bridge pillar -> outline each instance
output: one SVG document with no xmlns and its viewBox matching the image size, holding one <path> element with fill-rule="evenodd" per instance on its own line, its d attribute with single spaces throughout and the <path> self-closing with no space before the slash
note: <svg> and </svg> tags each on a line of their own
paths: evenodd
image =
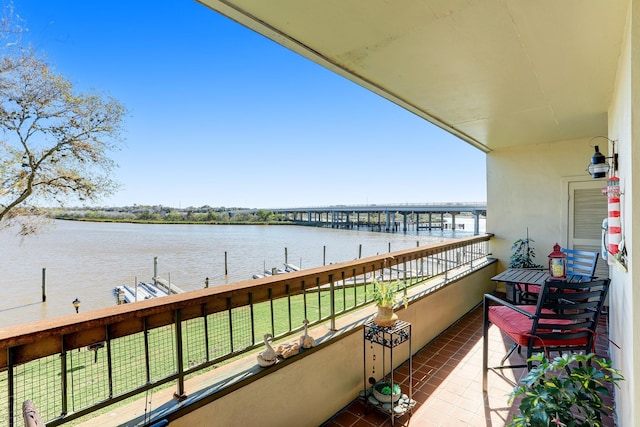
<svg viewBox="0 0 640 427">
<path fill-rule="evenodd" d="M 403 229 L 404 233 L 407 233 L 408 230 L 407 225 L 407 218 L 408 214 L 407 213 L 403 213 Z"/>
<path fill-rule="evenodd" d="M 455 219 L 456 213 L 452 212 L 450 214 L 452 219 L 452 223 L 451 228 L 452 226 L 452 231 L 454 231 L 456 227 L 455 226 Z"/>
<path fill-rule="evenodd" d="M 385 211 L 386 215 L 386 231 L 389 232 L 390 230 L 390 213 L 387 209 L 387 211 Z"/>
</svg>

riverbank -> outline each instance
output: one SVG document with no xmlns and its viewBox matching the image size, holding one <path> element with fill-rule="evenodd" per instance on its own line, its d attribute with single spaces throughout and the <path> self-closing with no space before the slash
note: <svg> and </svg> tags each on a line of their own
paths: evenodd
<svg viewBox="0 0 640 427">
<path fill-rule="evenodd" d="M 154 220 L 144 219 L 128 219 L 106 218 L 80 218 L 58 217 L 54 217 L 54 219 L 64 221 L 94 222 L 97 223 L 117 223 L 140 224 L 152 224 L 156 225 L 161 224 L 177 225 L 181 224 L 190 225 L 296 225 L 290 221 L 197 221 L 175 220 L 158 219 Z"/>
</svg>

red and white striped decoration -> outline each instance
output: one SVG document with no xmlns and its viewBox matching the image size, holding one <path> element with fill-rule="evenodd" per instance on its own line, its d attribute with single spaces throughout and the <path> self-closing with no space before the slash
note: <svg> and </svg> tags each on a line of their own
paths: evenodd
<svg viewBox="0 0 640 427">
<path fill-rule="evenodd" d="M 611 176 L 607 181 L 606 193 L 608 198 L 608 252 L 614 255 L 619 252 L 619 244 L 621 240 L 621 230 L 620 207 L 620 193 L 619 178 L 615 176 Z"/>
</svg>

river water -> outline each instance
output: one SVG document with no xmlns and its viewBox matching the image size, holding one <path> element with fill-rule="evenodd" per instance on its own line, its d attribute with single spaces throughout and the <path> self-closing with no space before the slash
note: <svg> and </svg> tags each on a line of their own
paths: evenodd
<svg viewBox="0 0 640 427">
<path fill-rule="evenodd" d="M 186 291 L 203 288 L 207 276 L 211 286 L 250 279 L 252 275 L 273 267 L 282 268 L 285 261 L 285 248 L 289 263 L 308 268 L 355 259 L 361 251 L 362 257 L 416 247 L 417 241 L 421 246 L 456 238 L 471 236 L 469 231 L 445 231 L 392 233 L 293 226 L 232 225 L 159 225 L 56 221 L 38 234 L 22 239 L 6 231 L 0 234 L 0 285 L 3 289 L 0 301 L 0 327 L 73 313 L 72 300 L 79 298 L 82 311 L 115 305 L 113 287 L 123 284 L 134 285 L 137 281 L 151 281 L 154 271 L 154 258 L 157 257 L 158 274 Z M 46 302 L 42 303 L 43 268 L 45 270 Z M 457 219 L 457 223 L 469 222 L 464 229 L 473 230 L 472 220 Z M 225 277 L 225 251 L 227 255 L 227 273 Z M 484 233 L 484 220 L 479 230 Z"/>
</svg>

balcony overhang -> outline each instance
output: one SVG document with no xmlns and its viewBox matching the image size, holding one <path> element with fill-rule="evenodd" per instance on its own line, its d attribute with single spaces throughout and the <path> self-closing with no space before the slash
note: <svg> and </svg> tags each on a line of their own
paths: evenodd
<svg viewBox="0 0 640 427">
<path fill-rule="evenodd" d="M 506 146 L 572 139 L 606 133 L 608 109 L 614 84 L 628 5 L 627 0 L 593 1 L 576 0 L 531 2 L 516 0 L 475 2 L 456 0 L 346 2 L 342 0 L 328 0 L 320 2 L 235 0 L 197 0 L 203 4 L 319 64 L 378 94 L 486 152 Z"/>
</svg>

